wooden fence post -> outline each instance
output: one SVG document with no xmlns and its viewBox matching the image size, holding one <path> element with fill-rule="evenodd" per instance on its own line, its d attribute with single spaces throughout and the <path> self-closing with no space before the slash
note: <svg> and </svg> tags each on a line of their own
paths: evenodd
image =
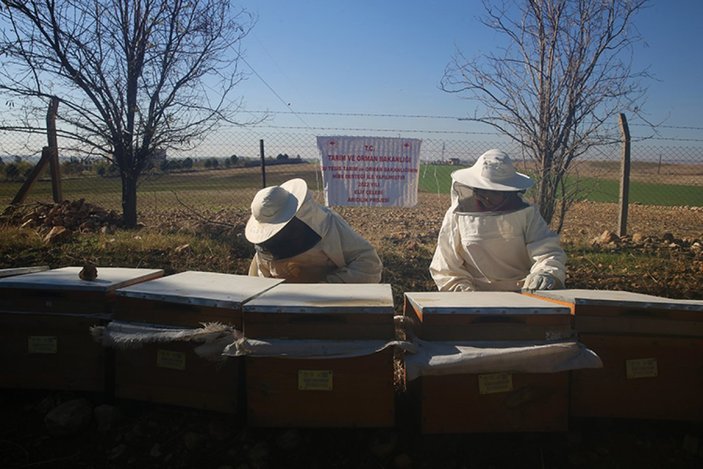
<svg viewBox="0 0 703 469">
<path fill-rule="evenodd" d="M 52 97 L 47 114 L 47 134 L 48 146 L 42 147 L 42 156 L 20 188 L 10 204 L 15 205 L 22 203 L 25 199 L 31 187 L 38 177 L 42 169 L 49 163 L 52 185 L 52 195 L 54 203 L 58 203 L 62 201 L 62 194 L 60 174 L 60 168 L 58 158 L 58 150 L 56 128 L 56 117 L 59 101 L 57 97 Z"/>
<path fill-rule="evenodd" d="M 621 163 L 621 175 L 619 201 L 620 206 L 619 213 L 619 225 L 618 232 L 619 236 L 625 236 L 627 233 L 627 224 L 629 197 L 630 158 L 630 148 L 631 142 L 629 129 L 625 115 L 620 113 L 619 117 L 621 130 L 623 137 L 623 141 Z"/>
<path fill-rule="evenodd" d="M 50 170 L 52 185 L 52 194 L 54 203 L 59 203 L 63 201 L 58 153 L 57 133 L 56 124 L 56 118 L 59 101 L 54 95 L 51 99 L 47 115 L 47 134 Z"/>
</svg>

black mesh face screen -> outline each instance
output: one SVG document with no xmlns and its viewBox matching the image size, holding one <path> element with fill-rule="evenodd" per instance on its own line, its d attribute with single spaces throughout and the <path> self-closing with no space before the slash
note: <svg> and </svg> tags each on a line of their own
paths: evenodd
<svg viewBox="0 0 703 469">
<path fill-rule="evenodd" d="M 256 250 L 262 255 L 274 259 L 285 259 L 293 257 L 306 251 L 313 247 L 320 241 L 321 237 L 306 224 L 294 216 L 281 231 L 269 239 L 262 243 L 255 245 Z"/>
</svg>

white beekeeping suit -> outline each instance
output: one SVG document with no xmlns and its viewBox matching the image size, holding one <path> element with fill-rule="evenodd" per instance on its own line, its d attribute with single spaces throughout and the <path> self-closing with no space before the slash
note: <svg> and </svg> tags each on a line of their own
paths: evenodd
<svg viewBox="0 0 703 469">
<path fill-rule="evenodd" d="M 380 283 L 383 265 L 372 245 L 352 229 L 342 217 L 328 208 L 315 202 L 303 179 L 292 179 L 278 186 L 267 187 L 258 192 L 251 204 L 252 215 L 246 225 L 245 236 L 258 249 L 249 268 L 249 275 L 284 279 L 296 283 Z"/>
<path fill-rule="evenodd" d="M 430 273 L 440 291 L 510 291 L 564 288 L 566 255 L 560 245 L 558 235 L 550 230 L 536 207 L 528 204 L 518 195 L 533 184 L 529 177 L 516 171 L 508 155 L 499 150 L 489 150 L 480 157 L 472 167 L 452 172 L 451 205 L 443 219 L 434 256 L 430 266 Z"/>
</svg>

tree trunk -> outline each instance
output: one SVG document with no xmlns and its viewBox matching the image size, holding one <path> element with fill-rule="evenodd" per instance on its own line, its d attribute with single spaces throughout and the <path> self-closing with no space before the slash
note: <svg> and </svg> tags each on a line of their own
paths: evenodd
<svg viewBox="0 0 703 469">
<path fill-rule="evenodd" d="M 135 228 L 137 224 L 137 177 L 122 171 L 121 177 L 122 181 L 122 198 L 123 222 L 126 228 Z"/>
</svg>

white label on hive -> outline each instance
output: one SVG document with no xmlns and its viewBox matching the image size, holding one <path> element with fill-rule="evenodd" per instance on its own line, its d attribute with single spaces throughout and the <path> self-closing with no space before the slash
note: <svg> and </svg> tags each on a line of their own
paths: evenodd
<svg viewBox="0 0 703 469">
<path fill-rule="evenodd" d="M 159 367 L 177 370 L 186 370 L 186 358 L 184 353 L 180 352 L 159 349 L 157 352 L 157 366 Z"/>
<path fill-rule="evenodd" d="M 28 336 L 28 352 L 38 354 L 53 354 L 57 353 L 58 344 L 58 340 L 56 336 Z"/>
<path fill-rule="evenodd" d="M 507 392 L 512 391 L 513 387 L 512 380 L 512 375 L 508 373 L 494 373 L 490 374 L 482 374 L 478 375 L 479 393 L 483 395 L 488 394 Z"/>
<path fill-rule="evenodd" d="M 626 373 L 627 379 L 646 378 L 658 377 L 658 370 L 656 358 L 647 358 L 645 359 L 636 359 L 626 360 Z"/>
<path fill-rule="evenodd" d="M 322 391 L 329 391 L 333 390 L 333 372 L 330 370 L 298 370 L 298 390 L 305 391 L 313 390 Z"/>
</svg>

